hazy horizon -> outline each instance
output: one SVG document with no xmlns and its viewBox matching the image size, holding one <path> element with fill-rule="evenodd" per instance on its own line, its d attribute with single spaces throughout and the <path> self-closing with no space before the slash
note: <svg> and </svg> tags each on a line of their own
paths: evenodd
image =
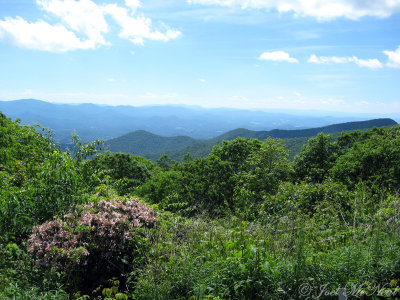
<svg viewBox="0 0 400 300">
<path fill-rule="evenodd" d="M 137 108 L 152 107 L 180 107 L 192 109 L 239 111 L 259 112 L 277 114 L 282 114 L 304 116 L 316 116 L 320 117 L 329 116 L 340 116 L 374 118 L 382 117 L 383 118 L 392 118 L 399 122 L 400 122 L 400 112 L 382 113 L 359 113 L 323 110 L 303 109 L 265 108 L 266 109 L 258 108 L 246 108 L 224 107 L 225 106 L 217 107 L 209 107 L 193 104 L 177 104 L 173 103 L 159 104 L 145 104 L 139 105 L 121 104 L 115 103 L 107 104 L 88 102 L 84 101 L 80 102 L 56 102 L 39 99 L 29 98 L 23 99 L 12 99 L 8 100 L 0 99 L 0 102 L 29 101 L 37 101 L 59 105 L 95 105 L 107 107 L 107 106 L 114 107 L 124 107 L 124 106 Z"/>
</svg>

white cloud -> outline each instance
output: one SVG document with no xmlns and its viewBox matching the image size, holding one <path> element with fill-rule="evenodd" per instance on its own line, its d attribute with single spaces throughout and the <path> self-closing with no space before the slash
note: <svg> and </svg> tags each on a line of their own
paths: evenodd
<svg viewBox="0 0 400 300">
<path fill-rule="evenodd" d="M 350 57 L 335 57 L 337 56 L 328 57 L 322 56 L 318 57 L 314 54 L 313 53 L 308 60 L 309 63 L 326 64 L 337 64 L 350 63 L 354 63 L 361 67 L 365 67 L 369 68 L 374 69 L 382 68 L 383 66 L 381 62 L 377 59 L 370 59 L 366 60 L 357 58 L 356 56 Z"/>
<path fill-rule="evenodd" d="M 10 41 L 14 44 L 22 48 L 25 48 L 39 50 L 54 52 L 63 52 L 80 49 L 92 49 L 94 45 L 91 40 L 82 41 L 72 32 L 61 25 L 51 25 L 41 20 L 35 23 L 30 23 L 19 17 L 15 18 L 6 18 L 5 21 L 0 21 L 0 39 L 6 39 Z"/>
<path fill-rule="evenodd" d="M 29 22 L 20 17 L 12 18 L 8 17 L 0 21 L 0 40 L 5 40 L 23 48 L 54 52 L 63 52 L 80 49 L 94 49 L 109 44 L 105 39 L 104 35 L 109 32 L 109 27 L 104 15 L 110 14 L 121 27 L 120 37 L 131 41 L 136 44 L 144 45 L 144 39 L 156 40 L 165 42 L 180 36 L 181 32 L 169 28 L 162 24 L 163 32 L 153 29 L 151 18 L 146 17 L 142 14 L 136 17 L 133 16 L 141 5 L 139 0 L 125 0 L 126 7 L 122 7 L 115 4 L 109 4 L 105 6 L 100 6 L 91 0 L 36 0 L 37 5 L 45 12 L 50 14 L 45 17 L 54 22 L 53 24 L 40 20 L 33 22 Z"/>
<path fill-rule="evenodd" d="M 199 78 L 199 80 L 201 83 L 205 83 L 207 81 L 205 79 L 201 78 Z"/>
<path fill-rule="evenodd" d="M 275 51 L 273 52 L 265 52 L 260 55 L 259 58 L 261 60 L 280 61 L 284 61 L 292 63 L 298 63 L 298 60 L 294 58 L 290 57 L 291 56 L 287 53 L 283 51 Z"/>
<path fill-rule="evenodd" d="M 107 78 L 106 80 L 111 83 L 116 82 L 116 79 L 114 78 Z"/>
<path fill-rule="evenodd" d="M 343 0 L 338 0 L 334 1 L 330 0 L 188 0 L 189 5 L 190 4 L 215 5 L 227 7 L 239 7 L 243 9 L 257 9 L 276 10 L 281 13 L 290 12 L 294 13 L 297 16 L 309 16 L 314 17 L 320 20 L 329 20 L 340 17 L 343 17 L 351 19 L 358 19 L 365 16 L 372 16 L 381 18 L 388 17 L 393 14 L 400 12 L 400 0 L 381 0 L 377 1 Z"/>
<path fill-rule="evenodd" d="M 106 44 L 103 35 L 104 33 L 108 32 L 108 26 L 101 10 L 95 3 L 90 0 L 82 0 L 78 1 L 72 0 L 37 0 L 37 4 L 44 10 L 61 19 L 63 23 L 71 29 L 78 33 L 85 35 L 92 44 L 93 42 L 93 48 L 97 46 Z"/>
<path fill-rule="evenodd" d="M 382 63 L 377 59 L 370 59 L 366 60 L 357 58 L 358 57 L 353 56 L 351 59 L 350 57 L 350 61 L 355 63 L 359 66 L 361 67 L 365 67 L 373 69 L 378 69 L 383 67 Z"/>
<path fill-rule="evenodd" d="M 348 58 L 344 57 L 335 57 L 337 56 L 329 57 L 323 57 L 325 56 L 318 57 L 314 54 L 310 56 L 310 57 L 308 60 L 309 63 L 326 64 L 341 63 L 346 63 L 348 62 Z"/>
<path fill-rule="evenodd" d="M 103 7 L 104 13 L 111 15 L 115 20 L 121 27 L 121 32 L 119 33 L 119 37 L 129 40 L 135 44 L 143 45 L 145 39 L 164 41 L 168 41 L 172 39 L 175 39 L 181 35 L 179 31 L 166 28 L 166 31 L 163 33 L 156 30 L 152 30 L 152 22 L 150 18 L 146 18 L 143 14 L 136 17 L 133 17 L 130 13 L 129 15 L 128 9 L 119 6 L 115 4 L 110 4 Z"/>
<path fill-rule="evenodd" d="M 386 65 L 389 67 L 396 68 L 400 68 L 400 46 L 394 51 L 384 51 L 384 55 L 385 53 L 388 57 L 388 62 Z"/>
<path fill-rule="evenodd" d="M 125 6 L 129 8 L 131 11 L 132 16 L 136 11 L 136 10 L 142 6 L 141 2 L 138 0 L 125 0 Z"/>
</svg>

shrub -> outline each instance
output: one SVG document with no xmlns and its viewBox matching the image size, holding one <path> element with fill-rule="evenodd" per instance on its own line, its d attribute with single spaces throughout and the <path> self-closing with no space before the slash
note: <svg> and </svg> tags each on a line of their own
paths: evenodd
<svg viewBox="0 0 400 300">
<path fill-rule="evenodd" d="M 83 287 L 88 291 L 92 291 L 87 288 L 94 288 L 104 280 L 115 275 L 124 274 L 126 266 L 135 258 L 135 253 L 141 256 L 142 246 L 146 246 L 146 241 L 141 233 L 140 228 L 154 226 L 157 220 L 154 211 L 143 204 L 137 199 L 125 199 L 121 201 L 114 199 L 110 200 L 101 200 L 97 203 L 90 203 L 80 209 L 59 218 L 44 223 L 33 228 L 33 232 L 29 239 L 29 246 L 28 251 L 36 255 L 38 263 L 46 268 L 51 267 L 58 271 L 66 273 L 65 280 L 74 289 Z M 85 283 L 85 279 L 91 281 Z"/>
<path fill-rule="evenodd" d="M 41 164 L 34 166 L 28 162 L 18 161 L 16 164 L 20 171 L 20 176 L 13 177 L 4 172 L 0 172 L 0 220 L 0 236 L 3 237 L 5 242 L 13 241 L 20 242 L 28 236 L 33 226 L 51 219 L 55 214 L 65 214 L 79 204 L 87 202 L 83 193 L 85 182 L 81 178 L 74 161 L 68 154 L 56 150 L 48 154 Z M 15 186 L 15 178 L 18 178 L 19 186 Z M 33 168 L 32 174 L 28 175 L 27 170 Z"/>
<path fill-rule="evenodd" d="M 349 201 L 354 197 L 353 193 L 340 183 L 335 182 L 331 180 L 327 180 L 322 183 L 312 183 L 302 182 L 294 184 L 292 183 L 281 183 L 277 194 L 271 197 L 267 197 L 264 204 L 266 213 L 273 214 L 286 213 L 290 210 L 299 211 L 309 215 L 313 215 L 321 204 L 327 202 L 331 205 L 346 210 L 348 210 Z"/>
<path fill-rule="evenodd" d="M 351 145 L 344 154 L 340 156 L 330 171 L 333 177 L 351 187 L 354 187 L 358 182 L 362 181 L 368 185 L 373 187 L 379 192 L 379 188 L 386 188 L 396 192 L 400 187 L 400 169 L 399 165 L 400 155 L 400 125 L 392 128 L 375 128 L 364 133 Z"/>
<path fill-rule="evenodd" d="M 90 160 L 85 161 L 82 169 L 85 179 L 91 187 L 100 184 L 94 179 L 100 179 L 103 183 L 109 175 L 109 185 L 111 185 L 118 191 L 120 195 L 126 195 L 133 192 L 136 187 L 146 182 L 150 177 L 150 171 L 154 166 L 152 162 L 144 158 L 126 153 L 113 153 L 109 151 L 104 153 L 98 154 Z M 96 171 L 98 177 L 92 176 Z"/>
<path fill-rule="evenodd" d="M 330 135 L 325 135 L 323 132 L 314 137 L 309 139 L 306 145 L 304 145 L 302 151 L 294 158 L 294 170 L 296 179 L 300 180 L 304 180 L 308 182 L 321 183 L 329 176 L 329 170 L 334 164 L 336 160 L 339 148 Z"/>
</svg>

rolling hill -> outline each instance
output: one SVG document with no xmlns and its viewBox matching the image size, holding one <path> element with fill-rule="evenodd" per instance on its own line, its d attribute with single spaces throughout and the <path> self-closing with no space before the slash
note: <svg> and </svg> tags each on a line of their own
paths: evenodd
<svg viewBox="0 0 400 300">
<path fill-rule="evenodd" d="M 112 152 L 125 152 L 143 156 L 154 160 L 158 159 L 160 155 L 167 154 L 174 160 L 182 160 L 185 154 L 190 153 L 194 157 L 203 157 L 208 155 L 211 151 L 213 146 L 218 144 L 225 140 L 232 140 L 238 137 L 243 137 L 247 139 L 254 138 L 264 140 L 269 137 L 285 139 L 284 141 L 291 153 L 291 158 L 301 151 L 301 147 L 307 142 L 308 138 L 315 136 L 321 132 L 328 134 L 334 134 L 338 135 L 340 132 L 367 129 L 375 127 L 394 126 L 398 124 L 393 120 L 388 118 L 363 121 L 340 123 L 322 127 L 298 130 L 286 130 L 254 131 L 242 128 L 230 131 L 211 139 L 200 141 L 186 136 L 166 137 L 156 135 L 143 131 L 136 131 L 126 135 L 111 140 L 106 143 Z"/>
<path fill-rule="evenodd" d="M 232 140 L 240 136 L 248 139 L 250 138 L 265 139 L 269 137 L 279 138 L 283 139 L 290 138 L 311 137 L 316 135 L 321 132 L 327 134 L 339 132 L 356 130 L 377 127 L 392 126 L 397 125 L 397 122 L 389 118 L 384 118 L 380 119 L 376 119 L 364 121 L 350 122 L 335 124 L 330 125 L 321 127 L 304 129 L 292 130 L 288 130 L 276 129 L 269 131 L 254 131 L 242 128 L 236 129 L 223 134 L 211 139 L 216 141 L 223 140 Z"/>
<path fill-rule="evenodd" d="M 107 141 L 106 144 L 109 148 L 110 151 L 117 152 L 123 152 L 136 154 L 144 156 L 155 153 L 162 153 L 166 152 L 180 149 L 185 148 L 198 142 L 198 140 L 192 138 L 187 136 L 166 137 L 158 135 L 142 130 L 138 130 L 124 135 L 120 137 Z"/>
</svg>

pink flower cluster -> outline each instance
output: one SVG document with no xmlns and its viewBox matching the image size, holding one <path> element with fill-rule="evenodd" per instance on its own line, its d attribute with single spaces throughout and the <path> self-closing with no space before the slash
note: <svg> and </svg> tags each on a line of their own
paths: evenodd
<svg viewBox="0 0 400 300">
<path fill-rule="evenodd" d="M 110 200 L 100 200 L 97 204 L 91 203 L 86 205 L 81 209 L 57 219 L 35 226 L 28 242 L 29 246 L 28 251 L 36 255 L 42 265 L 48 266 L 54 263 L 61 267 L 67 263 L 72 263 L 78 265 L 85 265 L 89 258 L 102 259 L 109 259 L 116 255 L 123 255 L 128 243 L 134 239 L 136 232 L 135 228 L 142 227 L 151 227 L 155 225 L 157 219 L 153 210 L 147 207 L 137 199 L 131 199 L 117 200 L 114 199 Z"/>
</svg>

